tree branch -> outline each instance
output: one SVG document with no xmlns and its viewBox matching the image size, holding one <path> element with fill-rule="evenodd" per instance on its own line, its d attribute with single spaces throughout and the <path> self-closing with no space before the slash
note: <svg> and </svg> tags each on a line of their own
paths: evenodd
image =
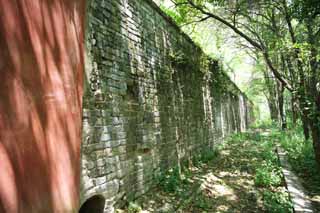
<svg viewBox="0 0 320 213">
<path fill-rule="evenodd" d="M 271 70 L 274 75 L 291 93 L 293 90 L 293 89 L 287 80 L 284 78 L 283 77 L 276 69 L 273 65 L 269 55 L 268 52 L 264 52 L 263 55 L 266 62 L 268 66 Z"/>
<path fill-rule="evenodd" d="M 198 5 L 197 5 L 191 0 L 187 0 L 191 6 L 195 9 L 196 9 L 203 14 L 204 14 L 222 23 L 230 28 L 236 33 L 246 40 L 253 46 L 263 51 L 263 47 L 259 44 L 253 40 L 248 36 L 233 25 L 227 21 L 220 17 L 203 9 L 203 8 Z"/>
<path fill-rule="evenodd" d="M 263 46 L 252 39 L 247 35 L 239 29 L 224 19 L 212 13 L 207 11 L 199 5 L 195 4 L 192 0 L 187 0 L 191 7 L 197 10 L 203 14 L 212 18 L 222 23 L 231 29 L 237 34 L 243 38 L 253 46 L 262 52 L 265 60 L 270 69 L 278 80 L 290 91 L 294 91 L 289 83 L 273 65 L 267 50 L 266 47 Z"/>
<path fill-rule="evenodd" d="M 179 26 L 181 27 L 195 23 L 199 23 L 204 21 L 210 18 L 210 16 L 207 16 L 198 20 L 193 21 L 185 23 L 182 25 Z"/>
</svg>

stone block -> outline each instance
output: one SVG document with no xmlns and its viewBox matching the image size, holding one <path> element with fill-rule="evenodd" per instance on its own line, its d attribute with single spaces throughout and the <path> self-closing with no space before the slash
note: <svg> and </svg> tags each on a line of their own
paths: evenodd
<svg viewBox="0 0 320 213">
<path fill-rule="evenodd" d="M 92 181 L 86 180 L 83 188 L 92 194 L 93 181 L 97 185 L 94 189 L 112 200 L 111 205 L 124 197 L 131 200 L 146 190 L 141 188 L 142 184 L 152 185 L 151 181 L 156 169 L 166 170 L 174 166 L 177 160 L 177 141 L 179 145 L 179 153 L 186 158 L 192 153 L 196 153 L 208 145 L 210 141 L 221 141 L 228 134 L 240 128 L 245 128 L 250 116 L 248 102 L 243 95 L 243 101 L 237 101 L 241 93 L 227 78 L 217 66 L 209 66 L 209 58 L 184 34 L 152 4 L 151 0 L 124 1 L 120 0 L 91 0 L 88 10 L 88 26 L 86 38 L 89 70 L 86 70 L 88 83 L 84 96 L 83 125 L 82 166 L 83 174 L 87 174 Z"/>
</svg>

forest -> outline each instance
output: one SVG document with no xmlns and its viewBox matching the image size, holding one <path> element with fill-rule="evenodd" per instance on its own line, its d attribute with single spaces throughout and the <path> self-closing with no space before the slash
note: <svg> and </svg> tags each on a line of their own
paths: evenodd
<svg viewBox="0 0 320 213">
<path fill-rule="evenodd" d="M 320 0 L 13 0 L 0 0 L 0 213 L 74 212 L 91 213 L 260 213 L 320 212 Z"/>
<path fill-rule="evenodd" d="M 236 45 L 253 59 L 257 70 L 261 72 L 262 78 L 252 79 L 250 87 L 256 91 L 248 91 L 253 95 L 264 95 L 267 99 L 271 120 L 278 123 L 284 131 L 288 128 L 288 123 L 293 126 L 302 125 L 305 141 L 312 140 L 316 160 L 320 165 L 320 91 L 319 48 L 320 28 L 319 24 L 320 16 L 320 6 L 318 0 L 282 0 L 276 1 L 264 0 L 260 1 L 242 0 L 210 0 L 206 1 L 198 0 L 177 0 L 170 3 L 168 7 L 161 6 L 180 26 L 188 26 L 195 31 L 198 24 L 205 23 L 208 28 L 203 30 L 212 33 L 206 36 L 211 36 L 218 31 L 210 31 L 210 26 L 212 22 L 228 29 L 222 37 L 226 36 L 231 31 L 236 38 Z"/>
<path fill-rule="evenodd" d="M 282 186 L 281 179 L 283 178 L 273 149 L 278 145 L 285 149 L 294 172 L 300 177 L 315 207 L 315 212 L 319 211 L 320 178 L 319 174 L 320 158 L 320 56 L 319 52 L 320 38 L 320 5 L 318 0 L 161 0 L 157 4 L 210 56 L 221 60 L 226 72 L 255 104 L 255 123 L 251 128 L 267 131 L 267 134 L 253 134 L 233 136 L 223 147 L 222 156 L 226 149 L 232 153 L 227 157 L 232 162 L 234 157 L 238 160 L 237 167 L 243 167 L 243 159 L 248 157 L 255 174 L 255 185 L 263 188 L 262 197 L 263 209 L 247 207 L 237 208 L 231 204 L 226 204 L 229 208 L 219 210 L 219 202 L 228 203 L 228 200 L 213 201 L 206 197 L 191 198 L 186 207 L 181 204 L 180 212 L 291 212 L 293 203 L 289 200 L 294 196 L 282 192 L 277 187 Z M 190 190 L 183 187 L 179 188 L 178 174 L 174 172 L 164 178 L 164 186 L 165 190 L 178 193 L 172 199 L 182 199 L 180 190 Z M 223 167 L 230 172 L 227 168 L 232 168 L 232 164 L 224 164 L 219 156 L 216 162 L 221 166 L 213 166 L 214 175 Z M 259 165 L 250 154 L 252 154 L 252 146 L 258 146 L 261 150 L 254 154 L 265 156 L 260 159 L 263 163 Z M 255 141 L 248 147 L 240 144 L 247 140 Z M 241 154 L 237 154 L 232 146 L 240 147 Z M 210 191 L 210 184 L 203 187 Z M 225 192 L 225 198 L 233 193 Z M 243 200 L 248 195 L 242 194 Z M 233 185 L 229 182 L 221 184 Z M 135 209 L 135 203 L 130 208 Z M 310 212 L 303 209 L 301 212 Z"/>
</svg>

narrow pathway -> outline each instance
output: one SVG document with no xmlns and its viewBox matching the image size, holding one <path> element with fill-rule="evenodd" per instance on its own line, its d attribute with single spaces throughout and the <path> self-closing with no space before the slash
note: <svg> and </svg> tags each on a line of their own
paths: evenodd
<svg viewBox="0 0 320 213">
<path fill-rule="evenodd" d="M 118 212 L 133 212 L 134 208 L 141 205 L 142 212 L 172 212 L 195 213 L 233 212 L 237 213 L 264 212 L 292 212 L 292 208 L 289 201 L 282 179 L 277 157 L 272 142 L 268 140 L 268 136 L 257 132 L 253 132 L 235 136 L 226 142 L 207 163 L 199 162 L 184 173 L 183 180 L 176 180 L 176 187 L 172 190 L 168 190 L 165 185 L 156 189 L 136 201 L 136 205 L 131 205 L 129 210 L 118 210 Z M 170 181 L 176 177 L 169 174 L 165 181 Z"/>
<path fill-rule="evenodd" d="M 277 149 L 278 154 L 280 161 L 280 162 L 282 169 L 282 173 L 284 174 L 284 178 L 286 182 L 287 188 L 289 192 L 293 205 L 294 211 L 297 213 L 297 212 L 306 213 L 310 213 L 314 212 L 313 210 L 312 203 L 305 190 L 301 183 L 301 181 L 298 177 L 293 171 L 292 167 L 291 166 L 288 162 L 286 155 L 286 152 L 279 146 Z"/>
</svg>

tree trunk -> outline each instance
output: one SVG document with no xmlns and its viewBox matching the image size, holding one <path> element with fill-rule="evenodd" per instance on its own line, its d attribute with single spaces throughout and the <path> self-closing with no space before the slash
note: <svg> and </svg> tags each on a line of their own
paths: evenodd
<svg viewBox="0 0 320 213">
<path fill-rule="evenodd" d="M 314 91 L 316 94 L 315 99 L 316 105 L 314 115 L 314 120 L 312 123 L 312 136 L 314 149 L 315 155 L 317 161 L 319 166 L 320 166 L 320 92 Z"/>
<path fill-rule="evenodd" d="M 294 127 L 296 127 L 297 119 L 298 119 L 297 108 L 297 104 L 296 97 L 293 96 L 296 96 L 292 94 L 291 99 L 291 109 L 292 123 Z"/>
<path fill-rule="evenodd" d="M 285 112 L 284 107 L 284 85 L 283 87 L 282 83 L 278 82 L 278 99 L 279 111 L 280 119 L 280 123 L 282 130 L 286 130 L 287 129 L 287 125 Z"/>
<path fill-rule="evenodd" d="M 270 117 L 272 121 L 277 122 L 279 122 L 279 110 L 277 102 L 278 92 L 276 87 L 274 78 L 272 74 L 269 71 L 267 67 L 266 70 L 264 72 L 264 76 L 268 90 L 267 100 L 270 113 Z"/>
<path fill-rule="evenodd" d="M 299 57 L 300 50 L 299 48 L 295 48 L 293 56 L 297 64 L 297 67 L 299 79 L 297 87 L 298 87 L 298 93 L 299 105 L 301 113 L 301 120 L 302 120 L 305 139 L 308 140 L 310 136 L 309 125 L 308 113 L 306 105 L 306 86 L 305 79 L 306 77 L 304 72 L 302 60 Z M 287 1 L 285 0 L 283 2 L 284 7 L 285 17 L 288 27 L 291 39 L 292 44 L 295 45 L 297 42 L 296 36 L 291 22 L 292 18 L 290 16 L 288 12 Z M 292 62 L 288 61 L 287 61 L 289 66 Z"/>
<path fill-rule="evenodd" d="M 309 122 L 308 119 L 307 115 L 303 112 L 302 111 L 301 117 L 303 128 L 304 136 L 306 141 L 309 140 L 310 136 Z"/>
<path fill-rule="evenodd" d="M 277 105 L 274 100 L 268 100 L 268 104 L 270 112 L 270 117 L 272 121 L 277 122 L 279 121 L 279 113 Z"/>
<path fill-rule="evenodd" d="M 314 151 L 316 160 L 319 166 L 320 164 L 320 125 L 319 127 L 318 122 L 316 119 L 316 121 L 312 123 L 311 127 L 312 131 L 312 136 Z"/>
<path fill-rule="evenodd" d="M 311 47 L 310 51 L 311 53 L 310 62 L 310 77 L 308 90 L 313 104 L 312 110 L 310 115 L 312 135 L 315 157 L 318 164 L 320 167 L 320 88 L 318 88 L 319 80 L 320 82 L 319 67 L 319 63 L 317 59 L 318 54 L 317 47 L 319 47 L 318 39 L 314 36 L 313 29 L 314 24 L 313 19 L 309 19 L 306 24 L 307 28 L 308 41 Z"/>
<path fill-rule="evenodd" d="M 291 95 L 291 109 L 292 123 L 295 128 L 298 118 L 298 102 L 297 97 L 295 93 L 296 92 L 292 92 Z M 286 62 L 290 77 L 290 79 L 293 85 L 294 90 L 295 90 L 296 86 L 294 83 L 297 78 L 293 65 L 289 57 L 285 57 L 285 62 Z"/>
</svg>

